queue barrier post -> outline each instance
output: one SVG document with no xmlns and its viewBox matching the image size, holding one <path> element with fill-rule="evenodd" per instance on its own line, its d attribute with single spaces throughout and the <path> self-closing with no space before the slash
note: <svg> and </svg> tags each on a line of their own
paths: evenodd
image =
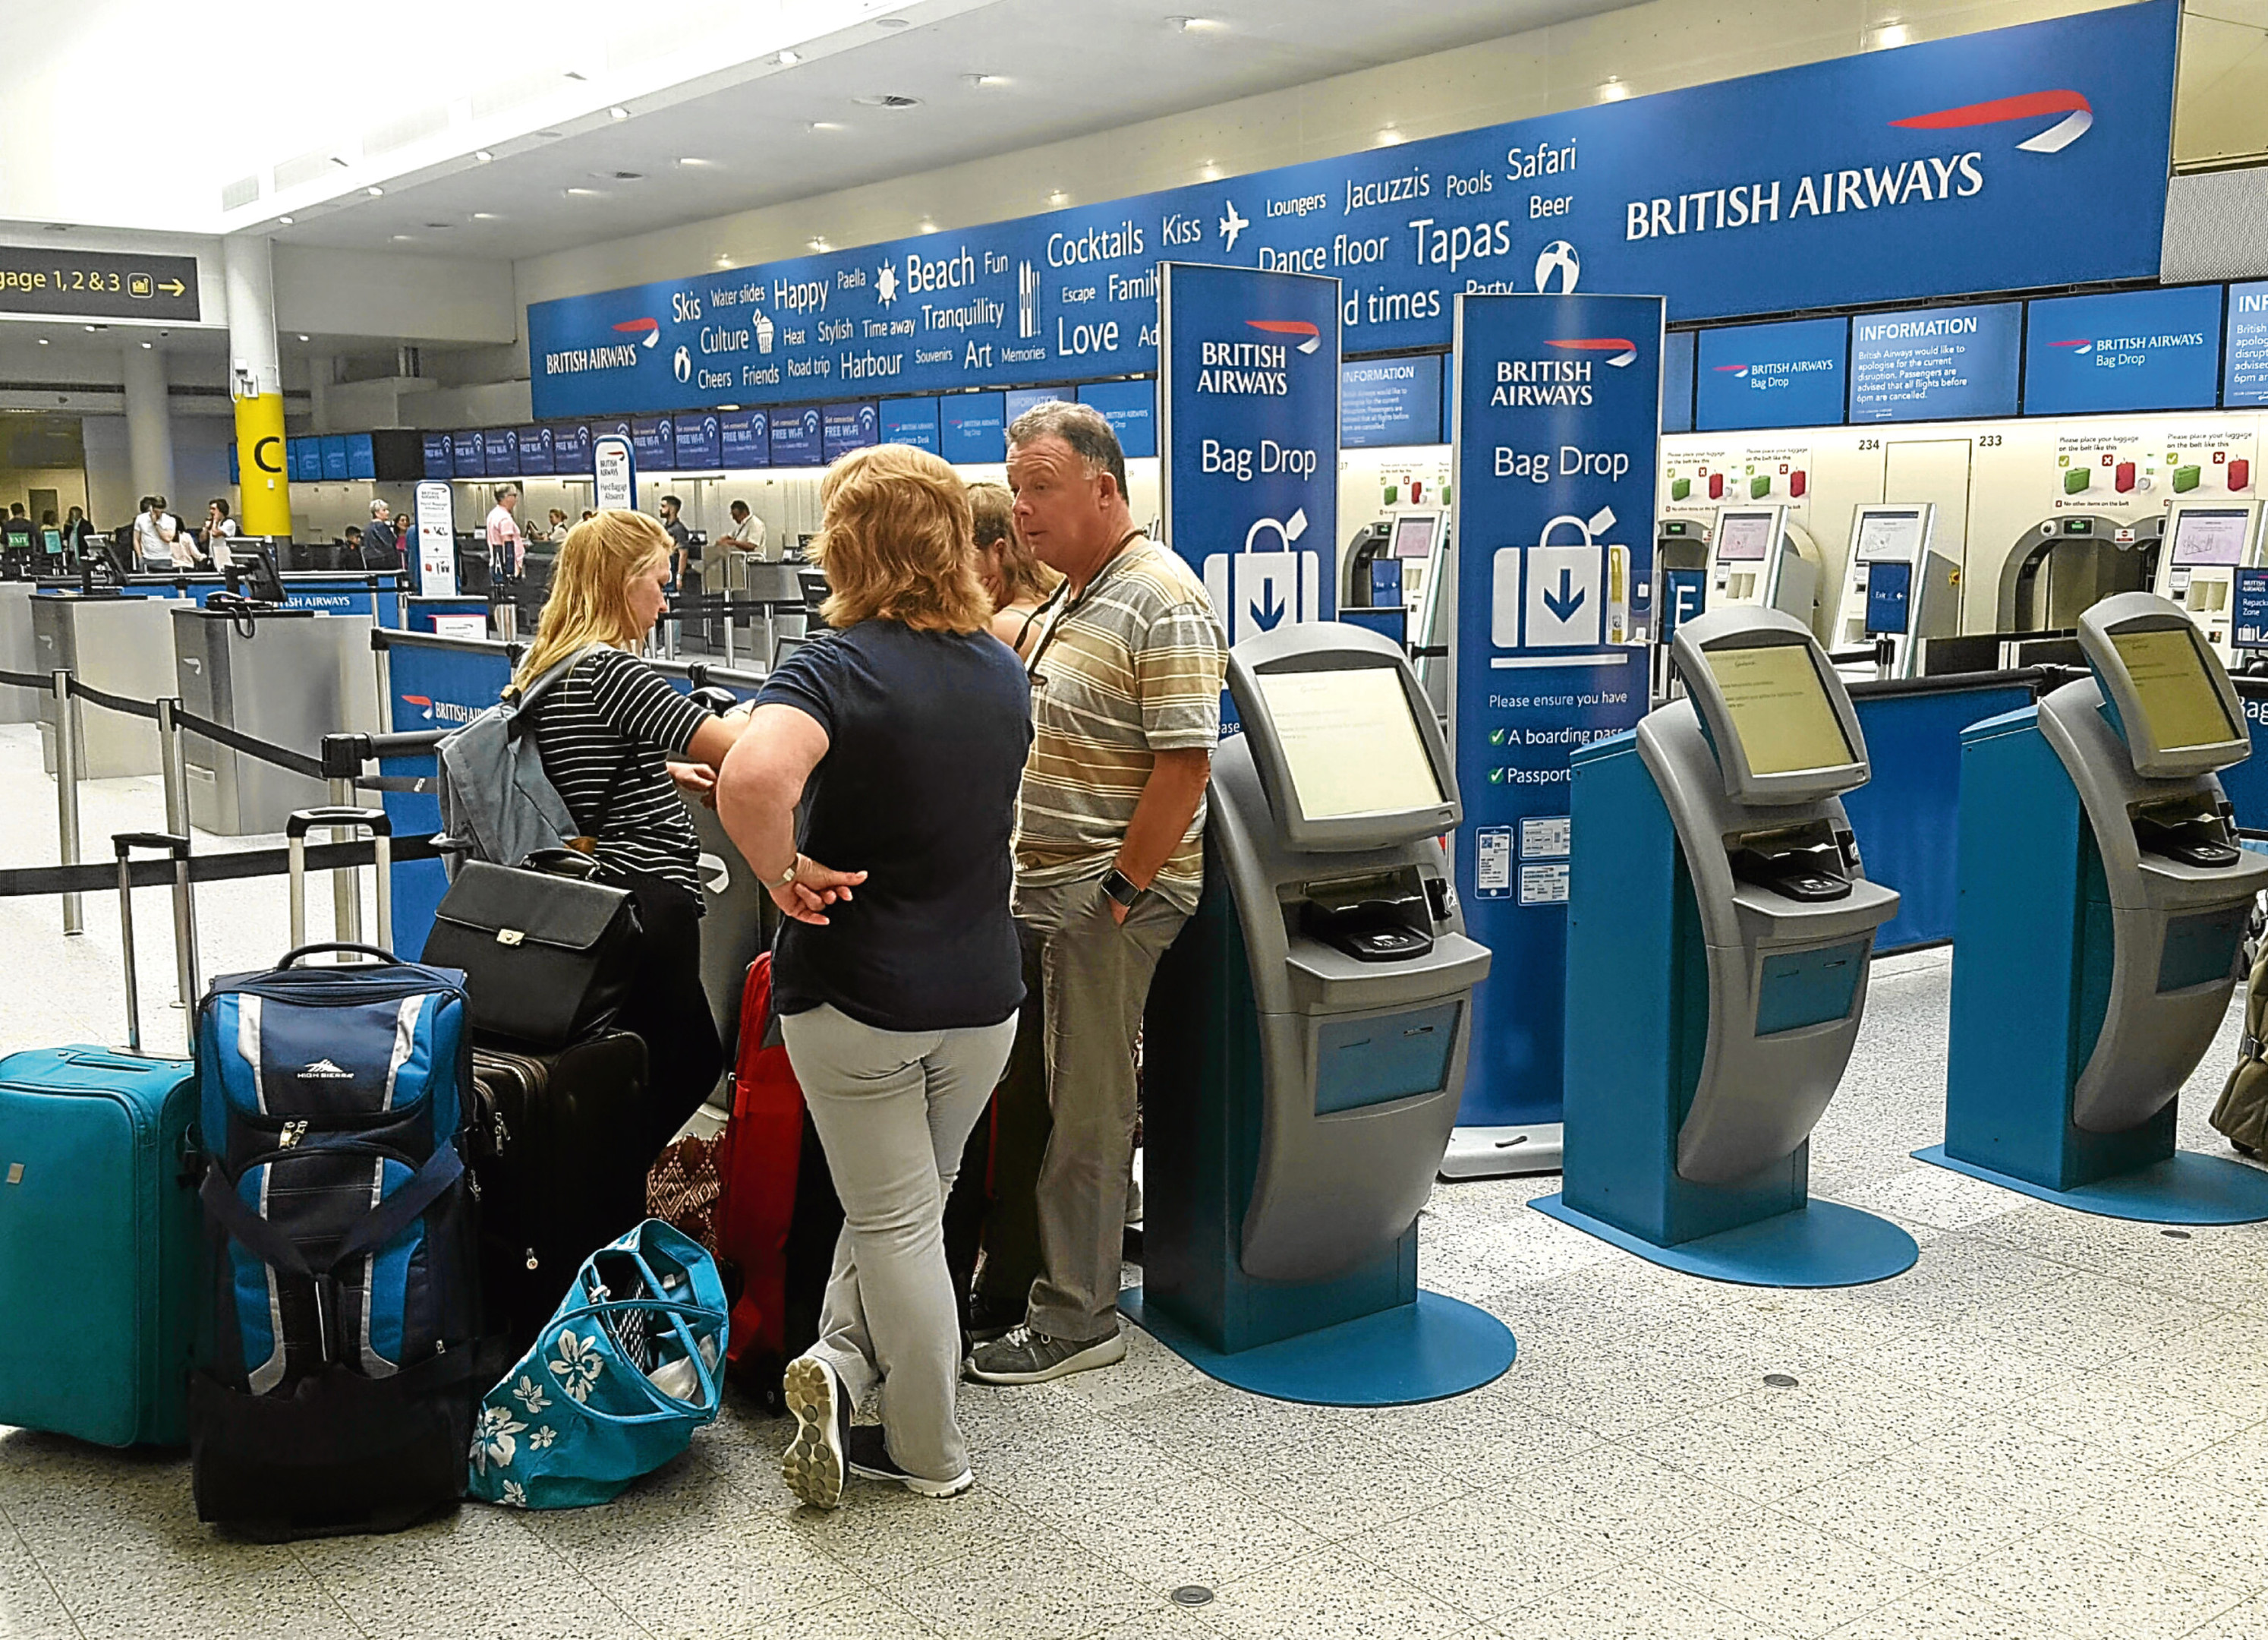
<svg viewBox="0 0 2268 1640">
<path fill-rule="evenodd" d="M 343 942 L 360 943 L 362 934 L 359 870 L 342 870 L 333 873 L 333 891 L 335 938 Z M 357 801 L 351 779 L 333 778 L 328 782 L 330 805 L 336 809 L 352 808 Z M 355 826 L 329 827 L 327 835 L 333 843 L 354 840 Z"/>
<path fill-rule="evenodd" d="M 78 802 L 78 705 L 71 692 L 71 674 L 59 669 L 51 674 L 50 684 L 56 703 L 55 753 L 60 862 L 68 867 L 81 862 Z M 75 891 L 63 895 L 63 928 L 67 936 L 84 933 L 82 897 Z"/>
</svg>

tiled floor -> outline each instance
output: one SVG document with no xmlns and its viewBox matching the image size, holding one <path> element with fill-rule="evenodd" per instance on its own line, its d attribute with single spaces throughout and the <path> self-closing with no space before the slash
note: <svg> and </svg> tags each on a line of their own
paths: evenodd
<svg viewBox="0 0 2268 1640">
<path fill-rule="evenodd" d="M 1209 1383 L 1141 1336 L 1123 1366 L 1036 1390 L 965 1393 L 979 1487 L 943 1505 L 855 1483 L 843 1510 L 825 1516 L 794 1508 L 777 1474 L 784 1427 L 735 1403 L 682 1461 L 603 1510 L 531 1516 L 479 1507 L 399 1537 L 267 1548 L 223 1542 L 195 1523 L 179 1459 L 114 1454 L 22 1432 L 0 1437 L 0 1634 L 46 1636 L 624 1636 L 848 1640 L 953 1636 L 976 1640 L 1335 1640 L 1499 1634 L 1519 1640 L 1837 1636 L 1839 1640 L 2268 1638 L 2268 1228 L 2198 1230 L 2188 1237 L 2064 1212 L 1907 1159 L 1939 1134 L 1948 963 L 1932 953 L 1879 963 L 1857 1060 L 1814 1141 L 1815 1191 L 1896 1218 L 1924 1244 L 1920 1265 L 1890 1283 L 1826 1293 L 1773 1293 L 1670 1276 L 1528 1210 L 1551 1179 L 1443 1186 L 1424 1220 L 1422 1278 L 1502 1315 L 1520 1337 L 1521 1360 L 1504 1379 L 1462 1400 L 1382 1412 L 1325 1411 L 1263 1401 Z M 110 1031 L 115 920 L 91 901 L 89 935 L 65 951 L 48 907 L 0 902 L 0 943 L 58 981 L 11 993 L 0 1049 Z M 204 918 L 214 966 L 267 960 L 282 931 L 273 884 L 213 895 Z M 2183 1098 L 2183 1143 L 2226 1155 L 2202 1117 L 2235 1051 L 2235 1016 Z M 89 836 L 153 820 L 154 787 L 92 794 Z M 40 810 L 0 801 L 0 860 L 38 859 Z M 20 732 L 0 730 L 0 791 L 25 792 Z M 165 991 L 162 897 L 151 895 L 149 985 Z M 1212 1594 L 1192 1610 L 1168 1597 L 1191 1584 Z"/>
</svg>

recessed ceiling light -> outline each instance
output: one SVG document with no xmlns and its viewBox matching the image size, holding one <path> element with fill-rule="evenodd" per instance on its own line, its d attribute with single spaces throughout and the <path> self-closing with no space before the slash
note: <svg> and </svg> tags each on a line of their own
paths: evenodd
<svg viewBox="0 0 2268 1640">
<path fill-rule="evenodd" d="M 815 252 L 823 252 L 829 248 L 827 240 L 822 237 L 814 237 L 806 241 L 808 247 Z"/>
<path fill-rule="evenodd" d="M 477 221 L 491 221 L 503 219 L 497 213 L 481 211 L 470 213 L 471 219 Z"/>
<path fill-rule="evenodd" d="M 725 403 L 717 407 L 719 410 L 727 411 L 737 411 L 741 408 L 738 403 Z"/>
<path fill-rule="evenodd" d="M 776 55 L 775 61 L 779 66 L 791 67 L 800 63 L 803 60 L 800 54 L 792 49 L 783 49 Z"/>
<path fill-rule="evenodd" d="M 96 333 L 104 328 L 95 324 L 85 324 L 83 329 L 89 333 Z"/>
<path fill-rule="evenodd" d="M 38 345 L 50 345 L 49 338 L 42 337 L 38 339 Z"/>
<path fill-rule="evenodd" d="M 1382 146 L 1398 145 L 1406 140 L 1405 136 L 1394 127 L 1389 126 L 1381 129 L 1377 134 L 1375 140 L 1377 145 Z"/>
<path fill-rule="evenodd" d="M 608 113 L 610 118 L 619 121 L 628 119 L 630 112 L 624 107 L 616 105 L 608 107 Z"/>
<path fill-rule="evenodd" d="M 155 344 L 148 341 L 144 341 L 139 345 L 145 351 L 152 350 Z"/>
<path fill-rule="evenodd" d="M 588 188 L 569 187 L 563 190 L 564 196 L 571 197 L 594 197 L 602 196 L 601 190 Z"/>
<path fill-rule="evenodd" d="M 688 167 L 708 167 L 716 163 L 707 159 L 693 157 L 680 157 L 674 161 L 678 166 Z"/>
<path fill-rule="evenodd" d="M 492 151 L 484 148 L 475 150 L 473 156 L 477 162 L 485 164 L 493 161 L 495 156 Z"/>
<path fill-rule="evenodd" d="M 367 196 L 374 198 L 383 196 L 384 189 L 380 187 L 373 185 L 366 188 L 364 191 Z"/>
<path fill-rule="evenodd" d="M 966 84 L 976 89 L 1001 87 L 1011 83 L 1008 78 L 1001 75 L 982 72 L 971 72 L 962 77 Z"/>
<path fill-rule="evenodd" d="M 1048 197 L 1048 203 L 1058 206 L 1067 203 L 1069 196 L 1063 190 L 1057 189 L 1050 192 Z"/>
<path fill-rule="evenodd" d="M 278 218 L 279 224 L 284 225 L 291 225 L 296 219 L 291 215 L 283 215 Z"/>
<path fill-rule="evenodd" d="M 1169 15 L 1164 19 L 1168 25 L 1182 32 L 1203 32 L 1217 30 L 1224 26 L 1219 20 L 1198 17 L 1183 15 Z"/>
<path fill-rule="evenodd" d="M 306 343 L 311 341 L 311 336 L 306 333 L 299 333 L 298 336 L 298 340 L 302 343 Z"/>
<path fill-rule="evenodd" d="M 1213 160 L 1208 159 L 1201 163 L 1200 171 L 1201 180 L 1210 181 L 1219 180 L 1223 174 L 1219 166 Z"/>
<path fill-rule="evenodd" d="M 732 260 L 728 255 L 719 255 L 715 260 L 716 265 L 721 269 L 729 269 L 732 265 Z"/>
<path fill-rule="evenodd" d="M 838 131 L 847 129 L 838 122 L 810 122 L 806 129 L 812 132 L 828 132 Z"/>
<path fill-rule="evenodd" d="M 939 225 L 932 220 L 924 220 L 919 224 L 919 231 L 925 234 L 933 233 L 939 232 Z"/>
<path fill-rule="evenodd" d="M 394 242 L 411 242 L 413 239 L 412 235 L 406 233 L 396 233 L 391 236 Z"/>
<path fill-rule="evenodd" d="M 921 100 L 912 96 L 893 93 L 880 93 L 858 97 L 852 100 L 859 106 L 897 111 L 908 109 L 919 106 Z"/>
<path fill-rule="evenodd" d="M 1599 87 L 1597 97 L 1602 102 L 1625 100 L 1630 94 L 1629 87 L 1617 78 L 1611 78 Z"/>
<path fill-rule="evenodd" d="M 1874 35 L 1875 45 L 1881 48 L 1891 48 L 1908 44 L 1911 37 L 1909 27 L 1902 22 L 1892 19 L 1881 27 Z"/>
</svg>

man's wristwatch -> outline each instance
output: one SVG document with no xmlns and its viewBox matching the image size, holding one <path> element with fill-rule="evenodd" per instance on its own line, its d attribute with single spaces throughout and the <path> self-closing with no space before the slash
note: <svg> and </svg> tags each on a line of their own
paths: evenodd
<svg viewBox="0 0 2268 1640">
<path fill-rule="evenodd" d="M 1114 867 L 1101 880 L 1103 893 L 1124 910 L 1130 911 L 1144 890 L 1122 871 Z"/>
<path fill-rule="evenodd" d="M 768 889 L 775 891 L 784 889 L 793 884 L 799 876 L 802 857 L 799 852 L 792 859 L 782 876 L 767 883 Z"/>
</svg>

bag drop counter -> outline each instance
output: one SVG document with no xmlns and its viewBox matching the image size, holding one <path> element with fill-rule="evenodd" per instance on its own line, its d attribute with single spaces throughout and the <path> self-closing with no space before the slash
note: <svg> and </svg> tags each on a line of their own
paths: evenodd
<svg viewBox="0 0 2268 1640">
<path fill-rule="evenodd" d="M 35 589 L 31 581 L 0 581 L 0 670 L 30 674 L 40 669 L 33 632 L 32 602 Z M 0 688 L 0 722 L 26 723 L 40 720 L 41 691 L 4 685 Z"/>
<path fill-rule="evenodd" d="M 1321 623 L 1285 626 L 1241 643 L 1229 655 L 1229 688 L 1244 728 L 1213 755 L 1202 902 L 1157 971 L 1145 1022 L 1145 1325 L 1160 1317 L 1210 1350 L 1231 1355 L 1416 1302 L 1416 1224 L 1455 1120 L 1469 1044 L 1471 990 L 1488 972 L 1491 953 L 1465 935 L 1447 857 L 1438 842 L 1461 818 L 1452 760 L 1416 676 L 1397 645 L 1359 627 Z"/>
<path fill-rule="evenodd" d="M 171 618 L 174 600 L 62 591 L 40 593 L 31 599 L 35 661 L 32 669 L 43 674 L 69 669 L 79 682 L 110 694 L 144 702 L 174 694 L 176 686 Z M 115 713 L 82 700 L 78 705 L 78 774 L 85 779 L 159 773 L 159 742 L 154 720 Z M 55 732 L 60 705 L 50 694 L 40 705 L 43 762 L 48 773 L 56 770 Z"/>
<path fill-rule="evenodd" d="M 379 724 L 371 616 L 328 616 L 295 608 L 256 612 L 177 606 L 171 610 L 171 645 L 178 668 L 177 692 L 187 713 L 313 757 L 326 734 L 376 733 Z M 329 801 L 328 783 L 260 760 L 191 733 L 183 735 L 183 757 L 190 823 L 200 830 L 231 836 L 278 833 L 294 810 L 323 806 Z"/>
</svg>

